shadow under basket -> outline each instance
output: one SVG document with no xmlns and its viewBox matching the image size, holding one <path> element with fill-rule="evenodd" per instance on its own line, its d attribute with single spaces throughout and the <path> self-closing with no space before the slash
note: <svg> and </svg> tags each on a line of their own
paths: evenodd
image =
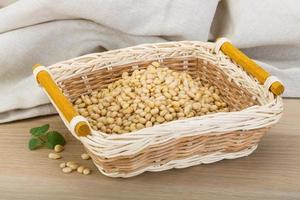
<svg viewBox="0 0 300 200">
<path fill-rule="evenodd" d="M 266 72 L 238 50 L 228 41 L 221 40 L 215 43 L 187 41 L 143 45 L 100 53 L 91 54 L 58 63 L 48 67 L 38 66 L 34 68 L 34 73 L 38 82 L 44 89 L 66 125 L 75 137 L 80 140 L 98 168 L 104 174 L 111 177 L 131 177 L 147 171 L 161 171 L 173 168 L 183 168 L 204 163 L 212 163 L 224 159 L 232 159 L 248 155 L 255 150 L 260 140 L 267 130 L 280 119 L 283 109 L 282 100 L 277 89 L 276 84 L 282 86 L 280 81 Z M 86 119 L 78 114 L 73 107 L 72 103 L 79 97 L 104 88 L 110 83 L 114 82 L 120 78 L 123 72 L 131 73 L 136 69 L 147 68 L 152 61 L 158 61 L 162 67 L 167 67 L 176 71 L 184 71 L 190 74 L 194 79 L 214 86 L 219 90 L 223 100 L 228 104 L 230 112 L 221 112 L 180 120 L 176 120 L 129 133 L 119 134 L 108 134 L 91 129 Z M 273 87 L 274 91 L 269 91 Z"/>
</svg>

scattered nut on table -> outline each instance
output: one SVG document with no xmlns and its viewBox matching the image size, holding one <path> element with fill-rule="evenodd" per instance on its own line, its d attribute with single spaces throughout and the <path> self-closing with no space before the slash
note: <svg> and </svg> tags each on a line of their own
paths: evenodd
<svg viewBox="0 0 300 200">
<path fill-rule="evenodd" d="M 58 144 L 59 145 L 55 145 L 54 150 L 56 153 L 59 153 L 63 151 L 64 149 L 64 147 L 63 146 Z"/>
<path fill-rule="evenodd" d="M 63 169 L 62 167 L 62 172 L 65 173 L 71 173 L 73 171 L 72 168 L 68 167 L 64 167 Z"/>
<path fill-rule="evenodd" d="M 83 166 L 79 166 L 77 169 L 78 174 L 79 173 L 83 173 L 83 170 L 86 168 Z"/>
<path fill-rule="evenodd" d="M 53 159 L 60 159 L 61 157 L 61 155 L 57 153 L 49 153 L 48 156 L 48 158 Z"/>
<path fill-rule="evenodd" d="M 88 168 L 85 168 L 83 171 L 84 176 L 85 175 L 89 175 L 91 172 L 92 171 Z"/>
<path fill-rule="evenodd" d="M 59 167 L 61 168 L 65 168 L 66 167 L 66 163 L 64 162 L 62 163 L 60 163 Z"/>
<path fill-rule="evenodd" d="M 81 157 L 83 160 L 87 160 L 91 158 L 90 157 L 87 153 L 83 153 L 82 155 L 81 153 Z"/>
<path fill-rule="evenodd" d="M 70 167 L 76 165 L 74 166 L 78 165 L 76 162 L 72 161 L 67 161 L 66 164 L 67 167 Z"/>
<path fill-rule="evenodd" d="M 76 169 L 80 166 L 76 163 L 72 164 L 69 166 L 72 170 L 78 170 Z"/>
</svg>

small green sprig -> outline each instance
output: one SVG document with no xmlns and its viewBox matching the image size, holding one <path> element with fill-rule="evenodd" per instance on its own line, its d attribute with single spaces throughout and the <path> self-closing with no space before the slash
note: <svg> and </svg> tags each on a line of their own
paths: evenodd
<svg viewBox="0 0 300 200">
<path fill-rule="evenodd" d="M 30 139 L 28 143 L 28 147 L 30 150 L 34 150 L 39 148 L 42 147 L 46 147 L 50 149 L 53 149 L 57 144 L 64 145 L 66 143 L 64 138 L 59 132 L 55 131 L 48 131 L 49 129 L 49 124 L 46 124 L 39 127 L 35 127 L 30 129 L 31 138 Z"/>
</svg>

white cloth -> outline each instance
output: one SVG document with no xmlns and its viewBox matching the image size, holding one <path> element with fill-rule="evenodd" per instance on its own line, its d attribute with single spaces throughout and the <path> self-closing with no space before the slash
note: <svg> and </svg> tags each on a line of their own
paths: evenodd
<svg viewBox="0 0 300 200">
<path fill-rule="evenodd" d="M 259 64 L 273 75 L 278 77 L 285 85 L 285 92 L 283 96 L 288 97 L 300 97 L 300 1 L 296 0 L 287 0 L 283 1 L 277 0 L 228 0 L 221 0 L 217 8 L 215 16 L 211 26 L 210 39 L 214 40 L 219 37 L 227 37 L 234 45 L 238 47 L 251 58 L 256 60 Z"/>
<path fill-rule="evenodd" d="M 6 0 L 0 0 L 0 55 L 0 122 L 4 122 L 41 115 L 56 113 L 46 96 L 33 79 L 31 67 L 36 63 L 40 63 L 46 66 L 63 60 L 89 53 L 125 47 L 145 43 L 175 40 L 198 40 L 202 41 L 213 40 L 221 36 L 227 37 L 236 45 L 244 50 L 253 58 L 263 62 L 262 65 L 267 67 L 272 74 L 278 76 L 285 84 L 287 88 L 285 96 L 300 97 L 300 7 L 300 2 L 296 0 L 281 1 L 277 0 L 254 1 L 242 0 L 238 1 L 198 0 L 172 0 L 141 0 L 137 1 L 129 0 L 117 0 L 113 1 L 97 0 L 22 0 L 18 1 Z"/>
</svg>

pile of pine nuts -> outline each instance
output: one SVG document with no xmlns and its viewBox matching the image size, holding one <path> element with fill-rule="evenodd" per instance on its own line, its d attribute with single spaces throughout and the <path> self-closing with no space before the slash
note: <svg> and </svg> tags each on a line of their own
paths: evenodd
<svg viewBox="0 0 300 200">
<path fill-rule="evenodd" d="M 73 161 L 70 161 L 66 162 L 60 163 L 59 167 L 61 168 L 63 173 L 71 173 L 73 171 L 77 171 L 77 172 L 82 174 L 87 175 L 91 173 L 91 170 L 88 168 Z"/>
<path fill-rule="evenodd" d="M 166 67 L 161 67 L 158 62 L 154 62 L 146 68 L 148 69 L 137 69 L 130 75 L 125 71 L 120 79 L 112 83 L 108 84 L 107 88 L 93 92 L 89 95 L 83 95 L 74 102 L 74 105 L 79 114 L 86 117 L 94 130 L 99 130 L 106 133 L 116 133 L 120 134 L 128 132 L 132 132 L 140 129 L 175 120 L 205 115 L 210 113 L 221 112 L 229 112 L 228 105 L 222 99 L 219 90 L 213 86 L 207 84 L 203 85 L 199 80 L 195 80 L 187 73 L 174 71 Z"/>
<path fill-rule="evenodd" d="M 61 169 L 63 173 L 70 173 L 74 171 L 76 171 L 81 174 L 88 175 L 91 173 L 91 170 L 88 168 L 73 161 L 66 161 L 68 162 L 63 162 L 59 164 L 59 166 Z M 54 147 L 54 151 L 56 152 L 52 152 L 48 154 L 49 159 L 55 160 L 63 158 L 62 157 L 60 153 L 64 150 L 64 147 L 61 145 L 57 145 Z M 88 154 L 84 153 L 80 155 L 83 160 L 89 160 L 90 158 L 90 156 Z"/>
</svg>

